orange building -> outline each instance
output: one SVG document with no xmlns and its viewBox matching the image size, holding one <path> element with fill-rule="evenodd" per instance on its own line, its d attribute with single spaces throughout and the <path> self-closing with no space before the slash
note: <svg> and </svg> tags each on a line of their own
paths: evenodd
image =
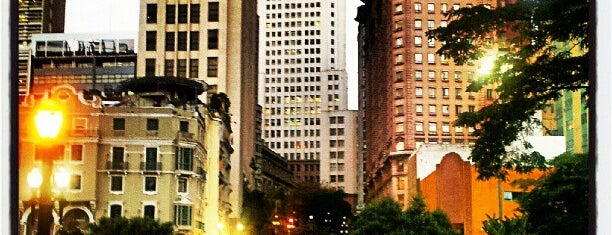
<svg viewBox="0 0 612 235">
<path fill-rule="evenodd" d="M 477 179 L 478 174 L 475 167 L 468 159 L 470 151 L 467 145 L 435 145 L 425 144 L 416 150 L 413 155 L 396 164 L 404 167 L 395 169 L 394 172 L 406 172 L 401 176 L 394 174 L 392 181 L 397 188 L 393 190 L 397 201 L 406 208 L 414 195 L 418 193 L 424 197 L 427 207 L 431 210 L 440 209 L 446 213 L 452 225 L 467 235 L 474 234 L 485 234 L 482 228 L 483 221 L 487 220 L 487 215 L 494 217 L 501 215 L 511 217 L 518 213 L 517 209 L 519 206 L 516 197 L 526 191 L 517 186 L 513 186 L 512 182 L 518 179 L 536 179 L 542 176 L 543 172 L 537 171 L 527 174 L 521 174 L 511 171 L 504 182 L 494 179 L 483 181 Z M 550 139 L 556 143 L 563 139 Z M 561 147 L 557 152 L 564 152 Z"/>
</svg>

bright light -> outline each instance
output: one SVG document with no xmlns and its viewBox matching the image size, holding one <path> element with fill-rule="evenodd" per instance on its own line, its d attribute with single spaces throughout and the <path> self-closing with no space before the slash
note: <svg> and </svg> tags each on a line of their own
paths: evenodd
<svg viewBox="0 0 612 235">
<path fill-rule="evenodd" d="M 43 105 L 37 112 L 35 116 L 35 123 L 38 133 L 41 138 L 55 138 L 58 134 L 62 126 L 63 120 L 63 115 L 61 111 L 57 110 L 57 107 L 54 107 L 54 103 L 47 101 Z"/>
<path fill-rule="evenodd" d="M 220 222 L 217 223 L 217 227 L 220 231 L 221 230 L 224 228 L 224 224 Z"/>
<path fill-rule="evenodd" d="M 62 189 L 67 188 L 68 185 L 70 180 L 70 175 L 66 169 L 64 168 L 61 168 L 57 169 L 54 175 L 54 181 L 57 186 Z"/>
<path fill-rule="evenodd" d="M 294 219 L 293 218 L 289 218 L 288 222 L 289 221 L 291 223 L 295 222 L 294 221 Z"/>
<path fill-rule="evenodd" d="M 244 229 L 244 225 L 242 223 L 238 222 L 236 226 L 238 231 L 243 231 Z"/>
<path fill-rule="evenodd" d="M 485 75 L 489 74 L 492 70 L 494 66 L 495 58 L 493 55 L 486 55 L 488 56 L 484 56 L 480 61 L 480 66 L 477 71 L 479 75 Z"/>
<path fill-rule="evenodd" d="M 42 175 L 39 168 L 34 168 L 28 173 L 27 177 L 28 185 L 32 188 L 38 188 L 41 186 L 43 179 L 42 180 Z"/>
</svg>

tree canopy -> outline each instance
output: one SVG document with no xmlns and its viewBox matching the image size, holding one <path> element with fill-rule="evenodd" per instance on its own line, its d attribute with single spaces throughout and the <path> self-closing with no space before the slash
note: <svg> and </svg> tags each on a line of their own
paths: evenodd
<svg viewBox="0 0 612 235">
<path fill-rule="evenodd" d="M 545 160 L 539 153 L 515 155 L 506 154 L 506 146 L 521 140 L 518 135 L 527 130 L 531 124 L 538 121 L 532 118 L 536 111 L 542 109 L 546 103 L 558 98 L 561 91 L 588 90 L 589 50 L 589 4 L 593 1 L 583 0 L 517 0 L 516 3 L 491 9 L 483 5 L 451 11 L 448 15 L 449 22 L 447 27 L 441 27 L 427 32 L 429 37 L 434 37 L 443 44 L 437 53 L 453 59 L 456 64 L 460 65 L 472 63 L 476 64 L 490 50 L 492 41 L 501 46 L 493 67 L 489 75 L 482 75 L 470 84 L 467 91 L 477 91 L 486 86 L 494 86 L 498 96 L 493 103 L 477 111 L 462 113 L 455 125 L 475 127 L 474 136 L 478 137 L 470 157 L 477 167 L 480 180 L 494 177 L 505 179 L 508 170 L 527 172 L 535 168 L 545 168 Z"/>
<path fill-rule="evenodd" d="M 87 234 L 98 235 L 127 235 L 136 234 L 159 235 L 169 235 L 173 234 L 173 226 L 171 222 L 160 223 L 159 221 L 148 218 L 139 217 L 127 218 L 123 217 L 117 218 L 102 217 L 97 223 L 90 224 L 90 232 Z"/>
<path fill-rule="evenodd" d="M 356 220 L 351 226 L 350 234 L 359 235 L 384 234 L 395 235 L 414 235 L 421 234 L 444 235 L 454 235 L 458 233 L 452 229 L 451 224 L 447 216 L 440 209 L 433 212 L 428 212 L 422 197 L 418 196 L 413 198 L 411 205 L 406 211 L 402 211 L 398 203 L 389 198 L 387 198 L 381 201 L 367 205 L 365 209 L 358 215 Z"/>
</svg>

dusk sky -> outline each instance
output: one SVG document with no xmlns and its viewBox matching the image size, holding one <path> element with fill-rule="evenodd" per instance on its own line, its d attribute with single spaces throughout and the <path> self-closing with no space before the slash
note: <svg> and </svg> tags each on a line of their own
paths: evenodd
<svg viewBox="0 0 612 235">
<path fill-rule="evenodd" d="M 126 33 L 126 35 L 137 35 L 138 29 L 138 20 L 139 0 L 66 0 L 65 33 Z M 349 79 L 348 87 L 349 91 L 349 109 L 356 110 L 358 106 L 357 102 L 357 60 L 358 56 L 357 43 L 358 23 L 354 20 L 357 13 L 357 7 L 362 4 L 359 0 L 347 0 L 347 12 L 346 16 L 347 30 L 346 43 L 347 47 L 346 51 L 347 65 L 346 69 Z"/>
</svg>

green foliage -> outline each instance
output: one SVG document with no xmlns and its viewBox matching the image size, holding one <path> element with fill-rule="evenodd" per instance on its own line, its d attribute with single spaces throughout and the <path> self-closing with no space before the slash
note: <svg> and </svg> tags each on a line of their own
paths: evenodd
<svg viewBox="0 0 612 235">
<path fill-rule="evenodd" d="M 504 217 L 503 219 L 494 217 L 487 216 L 487 220 L 483 222 L 483 228 L 485 232 L 489 235 L 527 235 L 527 216 L 521 216 L 515 215 L 515 218 Z"/>
<path fill-rule="evenodd" d="M 90 234 L 95 235 L 127 235 L 136 234 L 159 235 L 171 235 L 173 232 L 173 226 L 171 222 L 160 223 L 159 221 L 148 218 L 137 217 L 129 218 L 122 217 L 120 218 L 113 218 L 103 217 L 96 223 L 90 224 Z"/>
<path fill-rule="evenodd" d="M 541 180 L 535 182 L 534 189 L 519 199 L 522 212 L 528 215 L 528 219 L 529 231 L 538 234 L 588 234 L 588 177 L 587 154 L 576 154 L 566 153 L 557 157 L 549 163 L 555 168 Z"/>
<path fill-rule="evenodd" d="M 342 191 L 323 187 L 317 183 L 304 183 L 298 185 L 290 194 L 290 207 L 292 211 L 288 211 L 285 215 L 294 216 L 300 221 L 305 222 L 312 221 L 315 225 L 312 232 L 318 232 L 324 234 L 340 231 L 343 220 L 349 221 L 352 217 L 352 212 L 351 205 L 344 200 L 346 193 Z M 313 220 L 309 220 L 309 216 L 313 216 Z"/>
<path fill-rule="evenodd" d="M 421 196 L 414 197 L 410 207 L 404 213 L 396 202 L 389 198 L 387 198 L 379 202 L 370 204 L 358 215 L 356 220 L 351 226 L 350 234 L 359 235 L 383 234 L 398 235 L 415 235 L 419 234 L 446 235 L 453 235 L 458 233 L 452 229 L 449 219 L 442 211 L 438 210 L 431 212 L 427 211 L 425 204 Z"/>
<path fill-rule="evenodd" d="M 271 218 L 274 207 L 273 202 L 266 198 L 264 193 L 260 191 L 256 190 L 250 191 L 246 189 L 243 196 L 244 198 L 243 204 L 242 219 L 246 222 L 246 226 L 252 227 L 257 234 L 262 234 L 265 226 L 271 223 Z"/>
<path fill-rule="evenodd" d="M 519 0 L 515 3 L 489 10 L 483 6 L 478 6 L 451 11 L 448 16 L 450 22 L 446 28 L 439 28 L 427 32 L 428 36 L 433 37 L 442 42 L 442 46 L 437 53 L 452 58 L 458 65 L 474 63 L 483 56 L 490 38 L 495 34 L 501 42 L 509 40 L 509 46 L 496 60 L 491 73 L 476 80 L 467 89 L 471 91 L 478 90 L 489 84 L 495 85 L 499 96 L 492 104 L 475 112 L 461 114 L 455 125 L 475 126 L 474 136 L 478 137 L 470 157 L 475 164 L 479 173 L 479 179 L 487 179 L 494 177 L 505 179 L 508 170 L 527 172 L 535 168 L 545 168 L 544 158 L 539 154 L 523 155 L 507 155 L 505 147 L 516 141 L 523 141 L 518 136 L 522 132 L 527 130 L 529 125 L 534 123 L 532 116 L 548 102 L 559 97 L 559 91 L 566 90 L 570 91 L 588 88 L 589 46 L 588 23 L 589 19 L 588 10 L 590 2 L 586 0 Z"/>
</svg>

